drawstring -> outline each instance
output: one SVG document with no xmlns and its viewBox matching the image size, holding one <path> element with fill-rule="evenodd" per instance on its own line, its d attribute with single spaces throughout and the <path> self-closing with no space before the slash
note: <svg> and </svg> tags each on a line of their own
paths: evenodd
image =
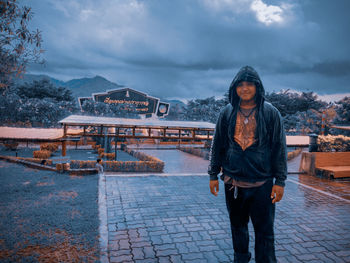
<svg viewBox="0 0 350 263">
<path fill-rule="evenodd" d="M 234 185 L 232 185 L 232 186 L 229 190 L 231 191 L 234 187 L 234 199 L 237 199 L 238 193 L 238 187 Z"/>
</svg>

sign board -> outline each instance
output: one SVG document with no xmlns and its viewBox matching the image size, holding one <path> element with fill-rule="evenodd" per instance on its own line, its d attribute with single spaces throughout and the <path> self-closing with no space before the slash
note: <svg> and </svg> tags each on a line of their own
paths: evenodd
<svg viewBox="0 0 350 263">
<path fill-rule="evenodd" d="M 97 102 L 102 102 L 121 106 L 121 110 L 135 110 L 139 114 L 143 114 L 147 117 L 151 117 L 153 115 L 160 117 L 165 117 L 169 113 L 170 103 L 160 102 L 159 98 L 151 97 L 144 93 L 128 88 L 121 88 L 107 91 L 103 93 L 93 93 L 91 97 L 78 97 L 80 108 L 85 100 L 93 100 Z"/>
</svg>

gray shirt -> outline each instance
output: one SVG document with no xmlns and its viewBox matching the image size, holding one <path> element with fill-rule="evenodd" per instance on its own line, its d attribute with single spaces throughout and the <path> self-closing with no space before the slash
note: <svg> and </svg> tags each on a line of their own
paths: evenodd
<svg viewBox="0 0 350 263">
<path fill-rule="evenodd" d="M 99 174 L 103 174 L 104 172 L 103 166 L 99 163 L 96 163 L 95 167 L 97 168 Z"/>
</svg>

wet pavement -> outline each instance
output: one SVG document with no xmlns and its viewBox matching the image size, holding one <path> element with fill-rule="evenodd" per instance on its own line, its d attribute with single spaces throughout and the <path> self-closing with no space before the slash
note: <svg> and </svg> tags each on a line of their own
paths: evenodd
<svg viewBox="0 0 350 263">
<path fill-rule="evenodd" d="M 108 228 L 108 236 L 105 237 L 108 244 L 109 262 L 233 262 L 233 254 L 228 217 L 224 199 L 223 185 L 221 181 L 219 195 L 215 197 L 209 193 L 208 178 L 204 171 L 202 176 L 198 175 L 194 176 L 179 176 L 174 158 L 182 161 L 186 159 L 191 166 L 178 166 L 183 173 L 188 173 L 190 167 L 194 168 L 196 172 L 201 172 L 206 161 L 197 163 L 195 159 L 185 154 L 172 151 L 169 157 L 163 150 L 154 152 L 168 164 L 166 157 L 171 160 L 167 176 L 145 175 L 126 177 L 112 174 L 106 175 L 106 204 Z M 283 200 L 277 204 L 275 225 L 276 243 L 276 252 L 279 262 L 350 262 L 350 202 L 346 197 L 350 191 L 350 183 L 345 181 L 340 182 L 328 181 L 316 178 L 309 178 L 304 175 L 289 175 Z M 250 222 L 250 250 L 253 254 L 254 262 L 254 236 L 252 226 Z M 298 171 L 298 158 L 289 162 L 289 171 Z"/>
<path fill-rule="evenodd" d="M 101 178 L 97 175 L 72 177 L 68 175 L 30 169 L 20 165 L 0 162 L 1 187 L 0 194 L 0 262 L 75 262 L 175 262 L 233 262 L 232 244 L 222 182 L 218 197 L 210 195 L 206 173 L 208 161 L 180 151 L 179 150 L 142 150 L 166 162 L 165 174 L 107 174 Z M 275 225 L 276 243 L 276 252 L 279 262 L 350 262 L 350 181 L 342 180 L 329 180 L 294 174 L 288 176 L 283 200 L 277 204 Z M 288 162 L 288 171 L 298 172 L 300 157 Z M 250 250 L 253 254 L 254 262 L 254 236 L 252 226 L 250 223 Z M 106 250 L 108 257 L 98 255 Z"/>
</svg>

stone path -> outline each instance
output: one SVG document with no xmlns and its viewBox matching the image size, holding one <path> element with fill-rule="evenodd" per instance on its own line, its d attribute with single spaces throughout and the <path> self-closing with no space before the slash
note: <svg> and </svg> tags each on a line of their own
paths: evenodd
<svg viewBox="0 0 350 263">
<path fill-rule="evenodd" d="M 215 197 L 209 193 L 208 178 L 203 172 L 203 176 L 162 176 L 152 175 L 132 176 L 106 175 L 106 202 L 108 235 L 106 239 L 108 244 L 108 262 L 233 262 L 232 242 L 230 236 L 229 222 L 225 204 L 223 186 L 221 181 L 219 195 Z M 343 192 L 350 193 L 350 183 L 345 181 L 321 190 L 315 187 L 326 183 L 316 178 L 310 179 L 305 183 L 299 175 L 290 175 L 286 185 L 284 199 L 277 205 L 275 226 L 276 240 L 276 252 L 279 262 L 350 262 L 350 204 L 343 194 L 338 194 L 336 190 L 340 183 Z M 250 223 L 250 249 L 254 257 L 254 235 Z M 289 163 L 291 169 L 295 169 L 298 165 L 298 159 Z"/>
</svg>

